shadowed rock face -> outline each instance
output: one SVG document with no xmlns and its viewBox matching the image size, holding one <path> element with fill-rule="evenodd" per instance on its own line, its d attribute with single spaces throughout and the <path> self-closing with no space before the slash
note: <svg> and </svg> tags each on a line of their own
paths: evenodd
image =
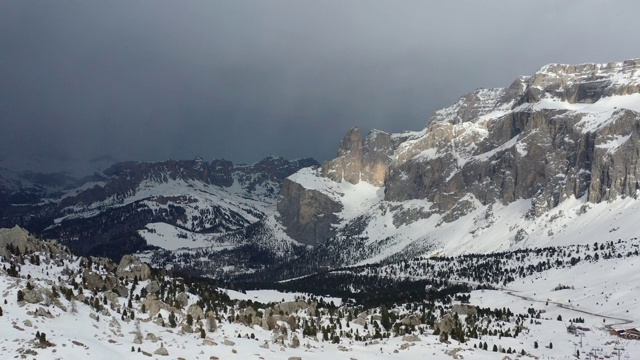
<svg viewBox="0 0 640 360">
<path fill-rule="evenodd" d="M 322 164 L 322 175 L 334 181 L 344 181 L 354 184 L 365 181 L 376 186 L 385 186 L 385 201 L 400 202 L 415 199 L 425 199 L 432 203 L 432 211 L 446 215 L 444 221 L 454 221 L 471 208 L 467 199 L 470 195 L 485 205 L 497 202 L 507 204 L 520 199 L 531 199 L 530 216 L 538 216 L 570 196 L 585 197 L 592 202 L 608 201 L 620 196 L 636 196 L 640 186 L 640 99 L 626 96 L 640 93 L 640 60 L 629 60 L 619 63 L 570 65 L 553 64 L 545 66 L 532 76 L 518 78 L 507 88 L 477 90 L 463 97 L 453 106 L 435 112 L 424 131 L 418 133 L 388 134 L 374 130 L 364 139 L 359 129 L 350 129 L 342 141 L 336 159 Z M 280 201 L 290 207 L 305 196 L 299 192 L 293 197 L 286 191 L 295 187 L 291 185 L 281 191 Z M 314 215 L 333 215 L 333 208 L 314 207 Z M 286 228 L 299 227 L 295 219 L 282 217 Z M 302 233 L 291 233 L 292 237 L 302 242 L 309 243 Z M 327 223 L 324 217 L 323 228 L 332 229 Z"/>
<path fill-rule="evenodd" d="M 316 190 L 308 190 L 299 184 L 287 179 L 285 179 L 277 205 L 277 210 L 283 223 L 288 224 L 286 230 L 288 235 L 306 245 L 316 245 L 323 242 L 327 238 L 333 235 L 332 225 L 338 221 L 336 213 L 342 210 L 342 205 L 335 202 L 325 194 Z"/>
<path fill-rule="evenodd" d="M 383 186 L 389 171 L 394 149 L 398 142 L 394 143 L 390 134 L 375 130 L 363 138 L 359 128 L 351 128 L 341 142 L 336 159 L 324 163 L 321 168 L 321 175 L 337 182 L 346 182 L 354 184 L 364 181 L 377 186 Z M 320 244 L 335 234 L 335 225 L 339 220 L 335 213 L 342 211 L 343 206 L 321 192 L 316 190 L 307 189 L 291 180 L 285 179 L 278 198 L 277 210 L 289 236 L 303 244 L 312 245 Z"/>
</svg>

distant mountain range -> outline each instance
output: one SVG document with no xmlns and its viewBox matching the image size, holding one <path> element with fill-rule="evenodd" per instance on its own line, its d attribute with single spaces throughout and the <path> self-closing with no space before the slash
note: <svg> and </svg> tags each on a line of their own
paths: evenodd
<svg viewBox="0 0 640 360">
<path fill-rule="evenodd" d="M 81 180 L 62 175 L 50 175 L 3 172 L 2 185 L 3 203 L 2 224 L 20 224 L 39 234 L 58 239 L 83 254 L 102 255 L 118 258 L 125 254 L 153 247 L 166 230 L 171 242 L 170 248 L 192 247 L 193 234 L 200 234 L 205 244 L 212 243 L 219 235 L 240 230 L 263 219 L 274 212 L 277 195 L 283 179 L 301 169 L 318 163 L 310 158 L 291 161 L 271 156 L 252 165 L 237 165 L 225 160 L 206 162 L 200 157 L 190 161 L 169 161 L 154 163 L 129 162 L 116 164 L 102 172 Z"/>
</svg>

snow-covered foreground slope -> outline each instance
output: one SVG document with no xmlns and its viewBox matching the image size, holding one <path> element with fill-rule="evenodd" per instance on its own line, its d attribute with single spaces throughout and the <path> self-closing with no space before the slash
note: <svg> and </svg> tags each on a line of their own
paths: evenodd
<svg viewBox="0 0 640 360">
<path fill-rule="evenodd" d="M 6 357 L 20 356 L 57 359 L 170 358 L 201 359 L 395 359 L 486 359 L 523 358 L 531 358 L 570 359 L 579 349 L 583 357 L 592 348 L 602 349 L 601 354 L 611 354 L 615 347 L 623 347 L 631 359 L 640 357 L 640 341 L 626 341 L 609 334 L 607 326 L 625 329 L 640 323 L 637 300 L 640 296 L 636 240 L 547 249 L 536 253 L 495 254 L 495 258 L 502 266 L 489 265 L 494 260 L 470 257 L 435 260 L 423 258 L 378 267 L 379 275 L 398 279 L 440 277 L 443 271 L 460 283 L 479 283 L 470 275 L 485 271 L 493 280 L 480 282 L 486 285 L 506 283 L 503 289 L 471 291 L 468 295 L 471 306 L 439 301 L 423 288 L 421 298 L 413 302 L 397 301 L 388 307 L 392 320 L 385 326 L 386 307 L 341 303 L 336 297 L 320 299 L 305 293 L 286 294 L 271 290 L 238 291 L 220 290 L 209 283 L 152 273 L 133 258 L 127 258 L 117 267 L 107 259 L 77 257 L 55 244 L 35 239 L 16 229 L 1 231 L 0 308 L 0 347 Z M 540 270 L 502 282 L 502 277 L 529 265 Z M 572 319 L 578 319 L 583 345 L 579 345 L 580 338 L 568 333 L 566 327 Z M 372 266 L 337 272 L 374 272 Z M 464 331 L 464 343 L 453 339 Z M 440 281 L 440 290 L 447 290 L 446 282 Z M 541 262 L 554 265 L 544 269 Z"/>
</svg>

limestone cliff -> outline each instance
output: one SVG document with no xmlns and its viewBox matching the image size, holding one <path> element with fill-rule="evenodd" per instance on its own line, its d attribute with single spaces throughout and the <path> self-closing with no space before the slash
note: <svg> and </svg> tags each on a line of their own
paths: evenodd
<svg viewBox="0 0 640 360">
<path fill-rule="evenodd" d="M 323 164 L 321 175 L 334 181 L 355 184 L 365 182 L 385 189 L 384 203 L 393 204 L 414 200 L 427 201 L 430 211 L 443 215 L 442 221 L 451 222 L 471 211 L 470 198 L 485 206 L 496 203 L 508 204 L 521 199 L 530 200 L 529 217 L 540 216 L 569 198 L 584 198 L 594 203 L 637 195 L 640 183 L 640 60 L 628 60 L 620 63 L 571 65 L 554 64 L 545 66 L 533 75 L 518 78 L 509 87 L 496 89 L 479 89 L 463 97 L 452 106 L 435 112 L 422 132 L 395 134 L 373 131 L 364 138 L 359 128 L 349 130 L 342 141 L 336 158 Z M 337 206 L 322 207 L 315 204 L 312 211 L 315 217 L 322 219 L 322 226 L 310 242 L 309 233 L 292 231 L 289 235 L 304 243 L 317 243 L 332 236 L 346 220 L 335 217 Z M 282 215 L 294 207 L 305 213 L 304 191 L 289 183 L 280 193 L 278 210 L 287 229 L 302 227 L 301 219 Z"/>
</svg>

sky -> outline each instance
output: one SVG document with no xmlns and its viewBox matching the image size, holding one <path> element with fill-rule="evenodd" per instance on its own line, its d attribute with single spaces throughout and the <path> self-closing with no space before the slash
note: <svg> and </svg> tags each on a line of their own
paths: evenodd
<svg viewBox="0 0 640 360">
<path fill-rule="evenodd" d="M 288 158 L 313 157 L 322 162 L 333 157 L 344 133 L 355 125 L 366 132 L 373 128 L 391 132 L 423 129 L 431 114 L 477 88 L 508 86 L 517 76 L 531 74 L 546 64 L 620 61 L 640 57 L 640 38 L 636 32 L 640 1 L 362 1 L 246 0 L 204 1 L 122 0 L 104 1 L 43 1 L 1 0 L 0 5 L 0 166 L 48 171 L 63 170 L 86 172 L 115 160 L 159 161 L 168 159 L 223 158 L 236 162 L 252 163 L 272 154 Z"/>
</svg>

